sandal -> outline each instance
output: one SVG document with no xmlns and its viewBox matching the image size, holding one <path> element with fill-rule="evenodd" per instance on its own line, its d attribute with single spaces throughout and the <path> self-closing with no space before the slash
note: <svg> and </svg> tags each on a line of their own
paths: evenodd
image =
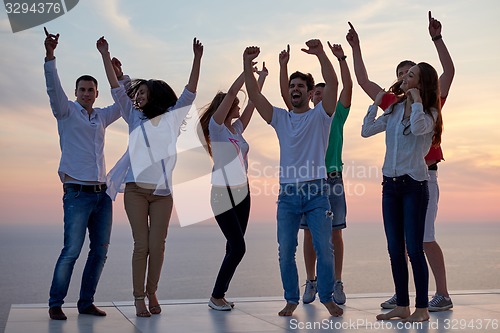
<svg viewBox="0 0 500 333">
<path fill-rule="evenodd" d="M 149 304 L 149 309 L 150 313 L 154 315 L 159 314 L 160 314 L 162 310 L 160 305 L 159 304 L 155 294 L 148 294 Z M 151 303 L 151 299 L 152 297 L 155 299 L 157 304 L 156 305 L 152 305 Z"/>
<path fill-rule="evenodd" d="M 144 296 L 139 296 L 141 297 L 135 297 L 134 300 L 134 305 L 136 308 L 136 316 L 139 317 L 151 317 L 151 313 L 146 309 L 145 298 Z M 139 311 L 138 308 L 138 303 L 139 305 L 142 301 L 142 308 L 145 310 Z"/>
</svg>

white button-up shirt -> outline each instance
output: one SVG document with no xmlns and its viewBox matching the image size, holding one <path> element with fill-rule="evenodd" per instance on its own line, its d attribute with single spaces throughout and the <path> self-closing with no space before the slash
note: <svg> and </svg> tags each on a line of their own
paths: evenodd
<svg viewBox="0 0 500 333">
<path fill-rule="evenodd" d="M 52 111 L 57 121 L 60 140 L 61 156 L 58 172 L 63 183 L 66 175 L 80 182 L 106 183 L 106 171 L 104 155 L 104 144 L 105 128 L 120 117 L 120 107 L 116 104 L 103 108 L 94 108 L 90 115 L 77 101 L 70 101 L 63 90 L 57 72 L 55 59 L 44 63 L 44 67 L 47 90 Z"/>
<path fill-rule="evenodd" d="M 432 116 L 424 112 L 422 103 L 413 103 L 411 106 L 412 110 L 409 119 L 404 119 L 405 102 L 401 102 L 387 109 L 385 113 L 380 116 L 375 120 L 378 107 L 374 105 L 370 106 L 367 114 L 364 119 L 362 127 L 362 137 L 368 137 L 384 131 L 386 132 L 386 152 L 382 172 L 384 176 L 391 177 L 401 176 L 406 174 L 418 181 L 428 180 L 429 176 L 424 158 L 431 147 L 435 124 L 438 115 L 437 110 L 432 109 Z M 392 108 L 392 112 L 386 112 Z"/>
<path fill-rule="evenodd" d="M 114 201 L 118 192 L 124 192 L 126 182 L 136 182 L 149 184 L 155 187 L 154 195 L 166 196 L 171 194 L 172 182 L 172 173 L 176 163 L 177 157 L 176 143 L 184 119 L 189 112 L 197 94 L 185 88 L 174 106 L 170 107 L 168 111 L 157 117 L 160 121 L 156 126 L 152 124 L 151 120 L 147 119 L 141 111 L 135 108 L 124 87 L 118 87 L 111 90 L 113 98 L 120 107 L 123 118 L 129 125 L 129 144 L 126 152 L 109 172 L 107 178 L 108 187 L 107 193 Z M 141 125 L 144 127 L 143 133 Z"/>
</svg>

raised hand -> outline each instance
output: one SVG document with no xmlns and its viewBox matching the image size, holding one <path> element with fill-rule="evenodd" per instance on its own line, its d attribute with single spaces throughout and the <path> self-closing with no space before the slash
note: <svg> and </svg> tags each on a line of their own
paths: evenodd
<svg viewBox="0 0 500 333">
<path fill-rule="evenodd" d="M 258 68 L 256 72 L 259 76 L 267 76 L 269 72 L 268 71 L 268 70 L 265 65 L 265 61 L 264 63 L 263 61 L 262 68 L 259 72 Z"/>
<path fill-rule="evenodd" d="M 54 51 L 58 45 L 59 33 L 55 35 L 54 34 L 50 34 L 46 28 L 44 26 L 44 31 L 46 36 L 44 44 L 45 46 L 46 52 L 46 56 L 49 60 L 50 59 L 54 58 Z"/>
<path fill-rule="evenodd" d="M 102 57 L 103 62 L 107 78 L 111 88 L 116 88 L 120 86 L 118 81 L 118 77 L 124 76 L 121 70 L 121 62 L 115 58 L 111 59 L 109 51 L 109 47 L 108 43 L 103 36 L 96 41 L 96 46 Z"/>
<path fill-rule="evenodd" d="M 323 52 L 324 52 L 322 43 L 321 42 L 319 39 L 311 39 L 305 43 L 308 48 L 309 49 L 304 48 L 300 49 L 304 52 L 308 54 L 318 55 Z"/>
<path fill-rule="evenodd" d="M 336 58 L 341 58 L 345 56 L 344 52 L 340 44 L 330 44 L 330 42 L 327 42 L 329 47 Z"/>
<path fill-rule="evenodd" d="M 251 64 L 252 68 L 252 71 L 255 73 L 259 72 L 258 71 L 258 67 L 255 65 L 259 62 L 254 61 L 253 60 Z"/>
<path fill-rule="evenodd" d="M 429 25 L 428 27 L 431 38 L 433 38 L 440 35 L 441 33 L 442 26 L 440 22 L 436 19 L 432 17 L 431 11 L 429 11 L 428 14 L 429 21 Z"/>
<path fill-rule="evenodd" d="M 107 41 L 105 39 L 103 35 L 96 43 L 96 46 L 98 50 L 101 54 L 104 54 L 109 52 L 109 45 Z"/>
<path fill-rule="evenodd" d="M 348 22 L 348 23 L 350 27 L 346 36 L 346 39 L 352 48 L 353 47 L 359 45 L 359 38 L 358 34 L 355 29 L 351 22 Z"/>
<path fill-rule="evenodd" d="M 193 40 L 193 50 L 195 57 L 201 58 L 203 54 L 203 45 L 200 41 L 195 38 Z"/>
<path fill-rule="evenodd" d="M 279 62 L 280 66 L 284 66 L 288 64 L 290 57 L 290 48 L 289 44 L 287 44 L 287 48 L 286 50 L 282 50 L 279 55 Z"/>
<path fill-rule="evenodd" d="M 119 80 L 123 77 L 122 62 L 121 64 L 120 60 L 115 57 L 114 56 L 111 60 L 112 65 L 116 75 Z"/>
<path fill-rule="evenodd" d="M 245 62 L 249 62 L 251 63 L 260 53 L 260 48 L 255 46 L 250 46 L 245 49 L 243 56 L 243 58 Z"/>
</svg>

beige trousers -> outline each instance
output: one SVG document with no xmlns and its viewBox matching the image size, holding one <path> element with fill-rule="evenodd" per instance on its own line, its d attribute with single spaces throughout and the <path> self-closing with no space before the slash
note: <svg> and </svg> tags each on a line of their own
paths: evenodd
<svg viewBox="0 0 500 333">
<path fill-rule="evenodd" d="M 124 206 L 131 226 L 134 243 L 134 247 L 132 259 L 133 293 L 134 297 L 142 297 L 146 294 L 154 294 L 157 290 L 164 259 L 165 242 L 173 205 L 172 195 L 166 196 L 153 195 L 154 190 L 141 187 L 134 183 L 127 183 L 124 195 Z"/>
</svg>

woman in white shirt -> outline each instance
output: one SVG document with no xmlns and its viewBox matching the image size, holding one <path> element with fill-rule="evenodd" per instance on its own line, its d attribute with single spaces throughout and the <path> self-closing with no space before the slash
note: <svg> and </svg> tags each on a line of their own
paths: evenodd
<svg viewBox="0 0 500 333">
<path fill-rule="evenodd" d="M 114 201 L 117 192 L 124 192 L 124 205 L 131 227 L 134 240 L 134 248 L 132 260 L 133 292 L 137 317 L 149 317 L 153 314 L 159 314 L 161 310 L 156 294 L 163 263 L 166 237 L 173 204 L 171 192 L 172 172 L 176 162 L 176 144 L 180 129 L 195 98 L 199 76 L 203 45 L 195 38 L 193 42 L 194 59 L 188 83 L 179 99 L 168 84 L 161 80 L 134 80 L 127 90 L 118 84 L 109 55 L 107 42 L 103 37 L 97 41 L 97 47 L 102 56 L 107 76 L 112 89 L 112 95 L 116 103 L 120 104 L 122 116 L 129 126 L 129 140 L 128 149 L 108 175 L 108 192 Z M 149 300 L 149 312 L 145 302 L 146 295 Z"/>
<path fill-rule="evenodd" d="M 226 300 L 225 296 L 232 278 L 238 265 L 244 256 L 246 249 L 244 237 L 248 222 L 250 210 L 250 195 L 247 177 L 248 161 L 247 156 L 249 147 L 242 135 L 252 116 L 254 108 L 253 102 L 249 101 L 240 117 L 239 99 L 236 97 L 244 82 L 244 77 L 242 73 L 232 85 L 227 93 L 219 92 L 203 112 L 200 117 L 200 128 L 202 132 L 199 135 L 214 163 L 212 174 L 211 206 L 216 220 L 227 241 L 226 246 L 226 253 L 219 271 L 208 306 L 214 310 L 223 311 L 230 311 L 235 304 Z M 268 73 L 265 64 L 259 73 L 259 83 L 261 88 Z"/>
<path fill-rule="evenodd" d="M 384 226 L 397 298 L 397 306 L 392 310 L 377 316 L 377 320 L 386 320 L 398 317 L 410 322 L 425 321 L 429 320 L 428 307 L 428 283 L 429 275 L 423 249 L 425 218 L 429 196 L 427 182 L 429 176 L 424 158 L 432 144 L 440 144 L 442 129 L 441 107 L 438 75 L 434 68 L 426 63 L 420 63 L 410 68 L 405 76 L 390 89 L 401 98 L 391 106 L 376 120 L 377 109 L 381 102 L 385 91 L 379 93 L 364 119 L 362 130 L 362 137 L 368 137 L 386 131 L 386 152 L 383 167 L 383 190 L 382 203 Z M 408 270 L 405 251 L 407 251 L 412 267 L 416 291 L 416 310 L 410 315 L 408 287 Z"/>
</svg>

